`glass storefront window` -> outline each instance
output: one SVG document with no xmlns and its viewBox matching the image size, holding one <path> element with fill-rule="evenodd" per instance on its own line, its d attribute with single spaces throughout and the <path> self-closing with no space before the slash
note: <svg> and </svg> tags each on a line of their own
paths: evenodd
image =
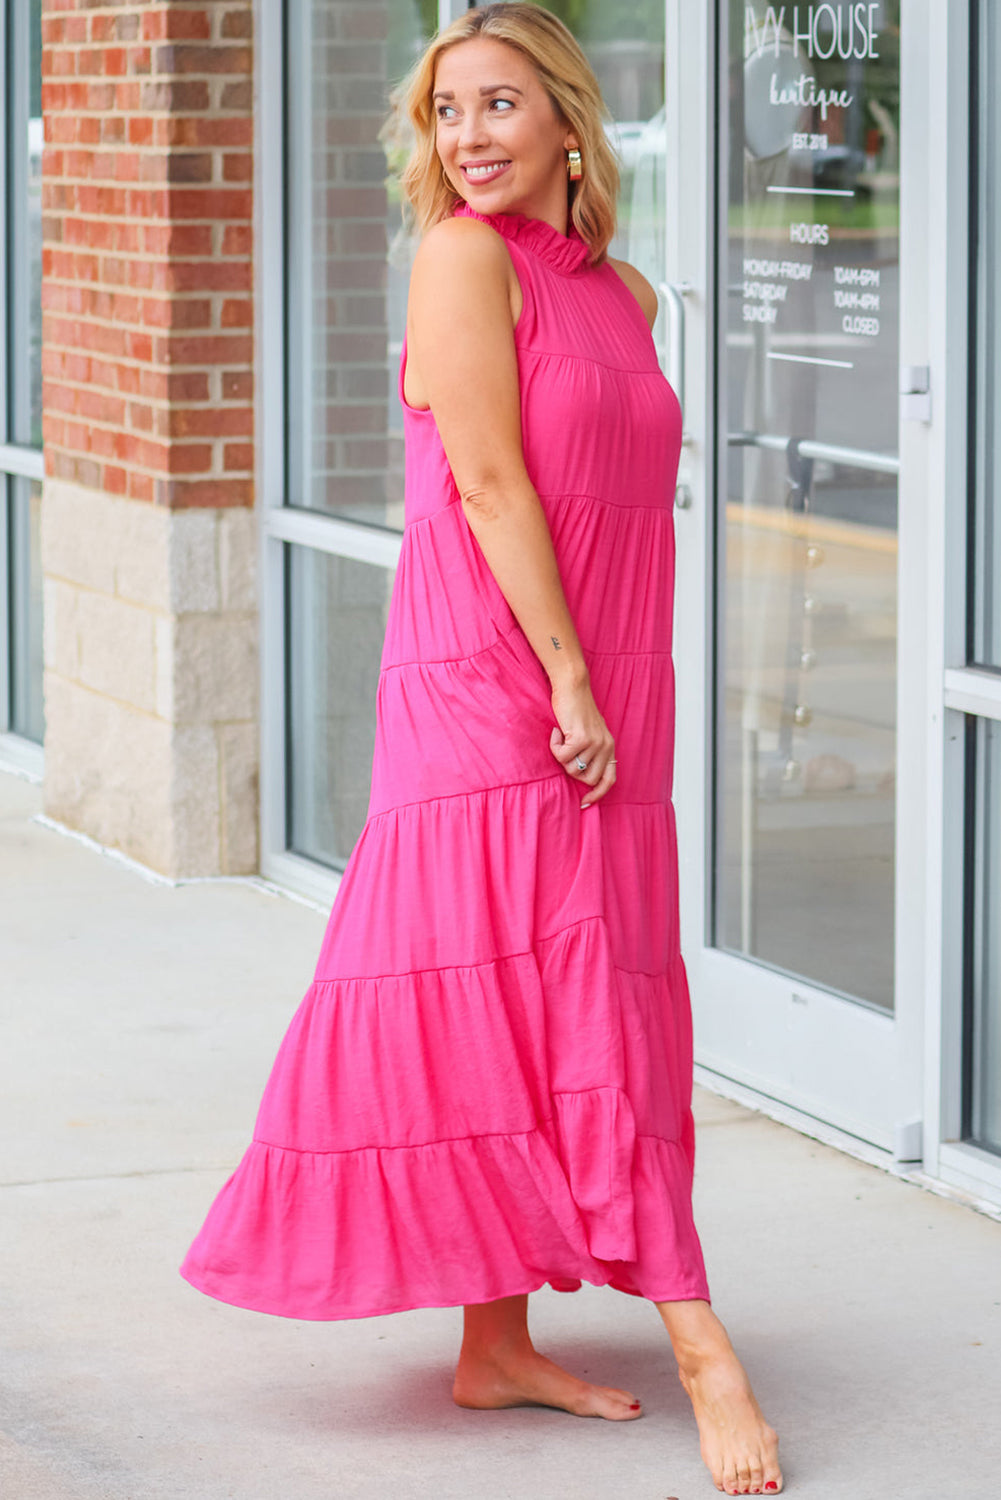
<svg viewBox="0 0 1001 1500">
<path fill-rule="evenodd" d="M 400 164 L 380 137 L 392 89 L 438 27 L 437 0 L 308 0 L 285 6 L 287 179 L 286 284 L 287 504 L 393 531 L 403 529 L 403 437 L 397 385 L 414 240 L 405 230 L 394 175 Z M 375 691 L 391 578 L 386 570 L 297 546 L 287 547 L 287 683 L 288 845 L 296 853 L 341 868 L 365 822 L 374 734 Z M 572 27 L 596 69 L 614 119 L 608 130 L 623 163 L 619 232 L 611 253 L 633 260 L 656 285 L 662 276 L 664 197 L 664 7 L 661 0 L 636 0 L 623 7 L 571 0 L 551 7 Z"/>
<path fill-rule="evenodd" d="M 605 129 L 619 159 L 621 174 L 617 232 L 608 253 L 633 263 L 656 288 L 663 281 L 665 258 L 665 6 L 662 0 L 629 0 L 610 5 L 606 0 L 553 0 L 544 7 L 564 21 L 581 45 L 597 77 L 611 117 Z M 662 337 L 664 322 L 660 318 L 654 336 Z"/>
<path fill-rule="evenodd" d="M 1001 18 L 994 4 L 979 0 L 973 12 L 971 63 L 977 86 L 973 89 L 971 202 L 976 235 L 976 265 L 971 302 L 972 353 L 969 392 L 975 431 L 972 459 L 971 522 L 974 544 L 970 552 L 969 605 L 971 664 L 990 669 L 1001 669 L 1001 436 L 1001 294 L 998 287 L 998 257 L 1001 252 L 1001 117 L 996 90 L 997 69 L 1001 62 Z M 966 1136 L 978 1145 L 1001 1154 L 1001 720 L 970 718 L 971 754 L 968 790 L 967 978 L 969 1013 L 966 1066 Z"/>
<path fill-rule="evenodd" d="M 973 800 L 970 922 L 972 958 L 971 986 L 972 1004 L 968 1089 L 969 1137 L 976 1144 L 1001 1153 L 1001 722 L 979 719 L 974 728 L 976 773 Z"/>
<path fill-rule="evenodd" d="M 287 640 L 289 808 L 287 837 L 289 849 L 321 863 L 342 869 L 362 829 L 367 812 L 374 741 L 375 696 L 393 577 L 390 570 L 298 546 L 287 546 Z"/>
<path fill-rule="evenodd" d="M 899 115 L 899 0 L 860 7 L 847 3 L 778 7 L 721 0 L 721 137 L 728 150 L 719 273 L 717 681 L 714 941 L 718 946 L 886 1010 L 893 1006 L 895 779 Z"/>
<path fill-rule="evenodd" d="M 28 6 L 15 8 L 14 24 L 9 27 L 9 40 L 15 55 L 28 63 L 11 71 L 12 85 L 9 101 L 8 172 L 11 197 L 16 207 L 8 223 L 9 265 L 8 334 L 9 442 L 33 448 L 41 448 L 41 197 L 43 130 L 41 107 L 41 0 L 32 0 Z"/>
<path fill-rule="evenodd" d="M 287 236 L 289 504 L 402 531 L 402 421 L 396 386 L 405 322 L 406 296 L 413 246 L 403 228 L 394 168 L 380 139 L 392 87 L 407 71 L 437 26 L 437 4 L 412 0 L 349 0 L 307 0 L 286 6 L 288 186 Z"/>
<path fill-rule="evenodd" d="M 6 253 L 4 378 L 5 404 L 3 415 L 5 442 L 13 447 L 36 450 L 41 448 L 41 174 L 43 140 L 41 106 L 41 0 L 6 7 L 5 167 L 7 184 L 5 233 Z M 6 595 L 6 638 L 9 693 L 0 722 L 21 736 L 41 743 L 44 732 L 42 689 L 42 619 L 39 521 L 40 484 L 10 471 L 4 477 L 5 495 L 0 520 L 6 531 L 8 566 L 0 598 Z"/>
<path fill-rule="evenodd" d="M 392 159 L 379 138 L 391 88 L 405 73 L 438 25 L 435 0 L 371 0 L 360 24 L 357 4 L 310 0 L 287 9 L 289 191 L 287 248 L 289 468 L 288 503 L 394 529 L 402 529 L 402 428 L 395 387 L 405 322 L 407 288 L 415 243 L 404 230 Z M 662 0 L 634 0 L 626 6 L 610 6 L 602 0 L 566 0 L 547 6 L 569 24 L 595 67 L 613 118 L 607 128 L 623 164 L 619 232 L 610 250 L 636 264 L 656 286 L 663 276 L 664 170 L 664 8 Z"/>
<path fill-rule="evenodd" d="M 42 587 L 40 539 L 41 483 L 17 476 L 7 478 L 9 535 L 11 551 L 10 587 L 11 691 L 10 718 L 11 728 L 23 737 L 41 743 L 44 734 L 42 638 Z"/>
<path fill-rule="evenodd" d="M 286 504 L 392 531 L 403 528 L 402 414 L 396 393 L 413 245 L 404 230 L 395 171 L 381 137 L 392 87 L 404 76 L 438 24 L 437 0 L 305 0 L 285 6 L 286 86 Z M 285 549 L 287 848 L 318 862 L 342 870 L 364 824 L 368 806 L 375 725 L 375 696 L 392 579 L 391 570 L 293 544 Z"/>
</svg>

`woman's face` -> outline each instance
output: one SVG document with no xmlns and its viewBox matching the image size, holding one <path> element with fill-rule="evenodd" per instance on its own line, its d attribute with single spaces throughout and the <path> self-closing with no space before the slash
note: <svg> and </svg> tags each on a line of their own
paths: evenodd
<svg viewBox="0 0 1001 1500">
<path fill-rule="evenodd" d="M 479 37 L 450 46 L 439 59 L 435 76 L 433 104 L 437 114 L 436 147 L 448 181 L 472 209 L 487 214 L 518 211 L 549 222 L 562 233 L 566 232 L 567 204 L 567 150 L 579 144 L 572 130 L 558 119 L 552 103 L 530 61 L 515 48 L 494 39 Z"/>
</svg>

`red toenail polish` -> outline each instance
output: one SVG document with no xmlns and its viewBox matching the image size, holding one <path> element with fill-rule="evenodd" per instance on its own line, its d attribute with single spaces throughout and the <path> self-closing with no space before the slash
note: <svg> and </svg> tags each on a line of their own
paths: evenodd
<svg viewBox="0 0 1001 1500">
<path fill-rule="evenodd" d="M 640 1409 L 641 1403 L 637 1401 L 637 1402 L 631 1404 L 630 1409 L 636 1410 Z"/>
<path fill-rule="evenodd" d="M 776 1482 L 768 1482 L 765 1486 L 766 1491 L 777 1491 L 779 1487 Z"/>
</svg>

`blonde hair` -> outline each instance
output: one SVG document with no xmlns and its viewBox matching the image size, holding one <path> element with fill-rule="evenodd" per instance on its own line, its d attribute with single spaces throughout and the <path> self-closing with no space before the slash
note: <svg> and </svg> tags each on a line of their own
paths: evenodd
<svg viewBox="0 0 1001 1500">
<path fill-rule="evenodd" d="M 591 264 L 600 263 L 615 232 L 619 174 L 617 159 L 604 133 L 604 121 L 610 117 L 593 70 L 570 30 L 555 16 L 538 5 L 519 0 L 508 0 L 468 11 L 434 37 L 407 76 L 391 94 L 392 111 L 384 134 L 400 142 L 410 135 L 411 151 L 398 181 L 421 232 L 452 214 L 462 199 L 446 178 L 436 151 L 437 116 L 432 96 L 437 65 L 444 52 L 454 45 L 481 36 L 501 41 L 521 52 L 533 66 L 558 115 L 576 132 L 584 174 L 575 184 L 568 181 L 568 206 L 572 223 L 589 247 Z"/>
</svg>

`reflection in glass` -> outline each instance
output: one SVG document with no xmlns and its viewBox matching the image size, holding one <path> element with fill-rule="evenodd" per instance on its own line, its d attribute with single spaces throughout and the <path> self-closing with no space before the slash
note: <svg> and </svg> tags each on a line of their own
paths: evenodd
<svg viewBox="0 0 1001 1500">
<path fill-rule="evenodd" d="M 608 4 L 606 0 L 553 0 L 544 7 L 560 17 L 579 41 L 596 75 L 611 117 L 606 130 L 619 158 L 621 177 L 617 232 L 608 253 L 633 263 L 656 288 L 664 279 L 666 146 L 664 96 L 665 64 L 665 7 L 662 0 L 633 0 L 629 3 Z M 655 340 L 664 336 L 664 318 L 657 320 Z"/>
<path fill-rule="evenodd" d="M 401 229 L 401 210 L 391 162 L 380 139 L 392 85 L 406 73 L 438 22 L 435 0 L 366 0 L 307 0 L 286 6 L 288 82 L 289 209 L 287 219 L 289 483 L 288 503 L 402 530 L 402 420 L 397 397 L 397 378 L 405 322 L 406 290 L 413 248 Z"/>
<path fill-rule="evenodd" d="M 288 844 L 296 853 L 342 869 L 364 824 L 368 806 L 374 738 L 376 690 L 392 582 L 390 570 L 296 546 L 287 546 L 288 760 L 290 783 Z"/>
<path fill-rule="evenodd" d="M 720 128 L 728 149 L 720 285 L 719 481 L 717 653 L 715 943 L 724 948 L 889 1010 L 893 1004 L 896 634 L 899 65 L 898 4 L 866 6 L 874 30 L 860 28 L 861 10 L 846 3 L 807 8 L 813 35 L 793 34 L 780 7 L 720 3 L 728 53 Z"/>
<path fill-rule="evenodd" d="M 6 378 L 5 440 L 15 446 L 37 448 L 41 447 L 41 172 L 42 148 L 41 83 L 41 0 L 30 0 L 27 4 L 8 7 L 7 48 L 10 62 L 5 93 L 7 187 Z M 42 587 L 40 557 L 40 485 L 25 477 L 4 476 L 2 501 L 7 544 L 7 578 L 0 595 L 7 600 L 9 697 L 1 718 L 16 733 L 39 743 L 43 738 Z"/>
<path fill-rule="evenodd" d="M 10 729 L 26 738 L 41 743 L 44 736 L 43 685 L 42 584 L 40 539 L 41 483 L 10 475 L 6 481 L 11 562 L 10 575 L 10 654 L 11 678 Z"/>
<path fill-rule="evenodd" d="M 971 1137 L 975 1143 L 1001 1153 L 1001 724 L 988 720 L 976 721 L 976 775 L 974 795 L 972 870 L 972 994 L 973 1012 L 972 1045 Z"/>
<path fill-rule="evenodd" d="M 399 530 L 403 524 L 402 418 L 396 390 L 414 242 L 405 231 L 394 176 L 401 163 L 380 140 L 390 89 L 406 72 L 438 24 L 437 0 L 312 0 L 286 5 L 288 92 L 287 328 L 289 503 Z M 289 843 L 300 854 L 342 868 L 364 823 L 369 793 L 376 685 L 391 579 L 382 569 L 289 546 L 287 575 Z M 621 7 L 575 1 L 551 6 L 574 30 L 594 64 L 616 123 L 608 127 L 624 162 L 619 234 L 611 253 L 632 259 L 656 283 L 662 275 L 664 6 L 651 0 Z"/>
<path fill-rule="evenodd" d="M 1001 462 L 1001 379 L 998 372 L 1001 353 L 1001 292 L 998 285 L 998 268 L 1001 255 L 1001 113 L 996 84 L 1001 63 L 1001 17 L 995 4 L 983 3 L 977 5 L 979 40 L 974 57 L 979 60 L 979 87 L 977 91 L 977 172 L 972 184 L 977 228 L 976 311 L 972 326 L 974 342 L 971 395 L 976 417 L 975 478 L 975 572 L 972 582 L 974 605 L 972 661 L 1001 668 Z"/>
<path fill-rule="evenodd" d="M 415 239 L 404 230 L 395 173 L 399 165 L 394 148 L 379 141 L 391 86 L 404 75 L 438 24 L 435 0 L 370 0 L 360 29 L 356 0 L 306 0 L 286 7 L 289 80 L 288 346 L 289 476 L 288 502 L 396 529 L 402 528 L 402 420 L 397 401 L 397 378 Z M 664 6 L 651 0 L 620 7 L 598 0 L 567 0 L 548 6 L 570 25 L 594 65 L 615 121 L 608 128 L 623 163 L 619 232 L 611 252 L 632 260 L 657 285 L 663 274 L 664 93 Z"/>
<path fill-rule="evenodd" d="M 41 0 L 31 0 L 28 5 L 11 7 L 8 47 L 15 64 L 9 71 L 7 105 L 9 196 L 12 210 L 8 219 L 8 386 L 9 392 L 8 441 L 31 447 L 41 447 L 41 173 L 43 138 L 41 103 Z"/>
</svg>

